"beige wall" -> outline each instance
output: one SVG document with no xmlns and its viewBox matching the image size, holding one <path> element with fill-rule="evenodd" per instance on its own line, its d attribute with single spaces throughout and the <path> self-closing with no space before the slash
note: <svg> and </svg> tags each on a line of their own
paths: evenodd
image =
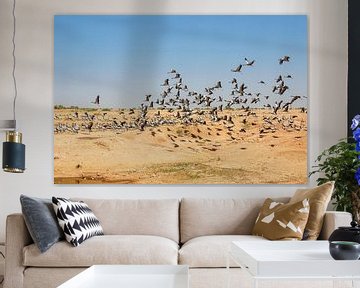
<svg viewBox="0 0 360 288">
<path fill-rule="evenodd" d="M 6 214 L 20 210 L 19 197 L 21 193 L 41 197 L 49 197 L 53 195 L 70 196 L 83 196 L 97 198 L 138 198 L 199 197 L 250 197 L 283 196 L 291 195 L 298 186 L 286 185 L 256 185 L 252 186 L 238 185 L 213 185 L 193 186 L 189 185 L 135 186 L 118 185 L 68 186 L 53 186 L 53 140 L 52 136 L 53 72 L 53 14 L 225 14 L 307 14 L 309 23 L 309 144 L 309 166 L 321 150 L 346 135 L 346 107 L 347 103 L 346 88 L 347 58 L 347 0 L 247 0 L 225 1 L 205 0 L 197 1 L 151 0 L 17 0 L 17 76 L 19 92 L 18 103 L 18 126 L 23 133 L 27 151 L 27 172 L 22 175 L 14 175 L 0 172 L 0 242 L 4 240 Z M 0 0 L 0 119 L 8 119 L 12 118 L 11 105 L 13 92 L 11 76 L 11 0 Z M 5 138 L 1 133 L 0 140 Z M 313 185 L 315 181 L 311 181 L 309 185 Z"/>
</svg>

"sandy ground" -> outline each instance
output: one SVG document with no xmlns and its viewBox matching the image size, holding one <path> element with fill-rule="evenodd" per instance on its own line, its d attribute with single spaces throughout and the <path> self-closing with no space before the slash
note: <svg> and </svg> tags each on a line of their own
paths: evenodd
<svg viewBox="0 0 360 288">
<path fill-rule="evenodd" d="M 219 119 L 214 120 L 206 109 L 198 110 L 187 116 L 185 112 L 150 109 L 147 115 L 148 123 L 143 127 L 139 127 L 138 122 L 140 111 L 127 109 L 102 110 L 72 109 L 54 109 L 54 184 L 109 183 L 132 184 L 302 184 L 307 182 L 307 114 L 297 109 L 291 109 L 287 112 L 279 111 L 276 116 L 270 109 L 251 109 L 247 111 L 240 109 L 225 110 L 218 113 Z"/>
</svg>

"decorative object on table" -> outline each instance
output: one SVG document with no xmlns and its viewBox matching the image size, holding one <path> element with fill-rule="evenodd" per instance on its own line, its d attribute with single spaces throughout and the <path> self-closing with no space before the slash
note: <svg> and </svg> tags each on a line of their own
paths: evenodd
<svg viewBox="0 0 360 288">
<path fill-rule="evenodd" d="M 342 241 L 331 241 L 329 244 L 329 250 L 332 257 L 336 260 L 358 260 L 360 256 L 360 244 L 356 242 Z"/>
<path fill-rule="evenodd" d="M 307 148 L 308 135 L 307 94 L 308 48 L 307 15 L 55 15 L 54 23 L 54 184 L 304 184 L 308 182 Z"/>
<path fill-rule="evenodd" d="M 356 242 L 360 244 L 360 227 L 356 221 L 352 221 L 349 227 L 344 226 L 340 227 L 339 227 L 335 230 L 333 232 L 329 237 L 329 241 L 345 241 Z"/>
<path fill-rule="evenodd" d="M 15 49 L 16 23 L 15 9 L 16 7 L 16 0 L 13 0 L 13 7 L 12 11 L 13 19 L 13 28 L 12 43 L 13 51 L 12 49 L 13 64 L 12 75 L 14 87 L 13 112 L 13 120 L 0 120 L 0 130 L 6 130 L 6 140 L 3 144 L 3 155 L 2 166 L 4 171 L 14 173 L 20 173 L 24 172 L 25 168 L 25 146 L 22 142 L 22 134 L 16 128 L 16 110 L 17 88 L 17 84 L 15 75 L 16 65 Z"/>
<path fill-rule="evenodd" d="M 56 197 L 52 197 L 52 201 L 55 212 L 60 226 L 63 230 L 66 240 L 74 246 L 78 246 L 91 237 L 100 235 L 104 235 L 103 230 L 101 226 L 99 221 L 87 204 L 83 202 L 78 202 L 63 198 Z"/>
<path fill-rule="evenodd" d="M 298 189 L 288 203 L 293 203 L 307 199 L 309 200 L 310 209 L 309 216 L 305 229 L 304 233 L 303 240 L 316 240 L 320 234 L 323 224 L 323 219 L 332 195 L 334 187 L 334 181 L 330 181 L 319 186 L 313 188 L 307 189 Z"/>
<path fill-rule="evenodd" d="M 64 234 L 58 223 L 53 207 L 51 199 L 43 199 L 21 195 L 20 200 L 22 211 L 24 217 L 25 223 L 32 238 L 34 242 L 37 246 L 42 254 L 45 252 L 56 243 L 62 239 L 64 239 Z"/>
<path fill-rule="evenodd" d="M 307 199 L 294 203 L 290 203 L 286 204 L 274 201 L 268 197 L 265 201 L 256 220 L 252 233 L 254 235 L 261 236 L 270 240 L 301 240 L 303 236 L 305 228 L 309 215 L 309 203 Z"/>
<path fill-rule="evenodd" d="M 323 151 L 316 159 L 317 165 L 313 166 L 314 170 L 310 173 L 310 176 L 316 173 L 320 173 L 318 179 L 316 180 L 319 185 L 331 181 L 335 181 L 334 190 L 332 197 L 337 211 L 347 211 L 353 214 L 353 219 L 359 223 L 360 214 L 360 129 L 359 125 L 360 121 L 360 115 L 356 115 L 353 119 L 351 127 L 353 131 L 353 139 L 341 139 L 338 143 Z M 355 140 L 356 143 L 351 142 Z"/>
</svg>

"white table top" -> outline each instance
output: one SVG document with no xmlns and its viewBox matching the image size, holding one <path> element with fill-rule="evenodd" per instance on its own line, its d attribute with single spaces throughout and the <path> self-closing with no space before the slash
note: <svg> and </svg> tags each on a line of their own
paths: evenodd
<svg viewBox="0 0 360 288">
<path fill-rule="evenodd" d="M 237 241 L 232 243 L 230 252 L 235 261 L 241 266 L 246 267 L 253 276 L 260 277 L 300 277 L 360 277 L 360 260 L 334 260 L 329 253 L 329 245 L 328 241 L 263 241 L 259 242 L 249 241 Z"/>
<path fill-rule="evenodd" d="M 112 288 L 118 287 L 125 288 L 188 288 L 188 266 L 180 265 L 94 265 L 74 277 L 58 287 L 59 288 L 97 288 L 101 287 Z"/>
</svg>

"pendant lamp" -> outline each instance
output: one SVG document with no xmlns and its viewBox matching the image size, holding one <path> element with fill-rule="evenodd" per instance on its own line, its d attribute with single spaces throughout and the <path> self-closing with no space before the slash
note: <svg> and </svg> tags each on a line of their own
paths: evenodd
<svg viewBox="0 0 360 288">
<path fill-rule="evenodd" d="M 17 86 L 15 74 L 16 66 L 15 47 L 16 25 L 16 17 L 15 12 L 16 4 L 16 0 L 13 0 L 12 14 L 13 18 L 12 52 L 13 64 L 12 75 L 14 88 L 13 111 L 13 120 L 4 120 L 0 121 L 0 130 L 6 131 L 6 139 L 3 143 L 3 150 L 2 167 L 5 172 L 16 173 L 23 173 L 25 169 L 25 146 L 22 142 L 22 133 L 18 132 L 16 126 L 16 108 L 17 90 Z"/>
</svg>

